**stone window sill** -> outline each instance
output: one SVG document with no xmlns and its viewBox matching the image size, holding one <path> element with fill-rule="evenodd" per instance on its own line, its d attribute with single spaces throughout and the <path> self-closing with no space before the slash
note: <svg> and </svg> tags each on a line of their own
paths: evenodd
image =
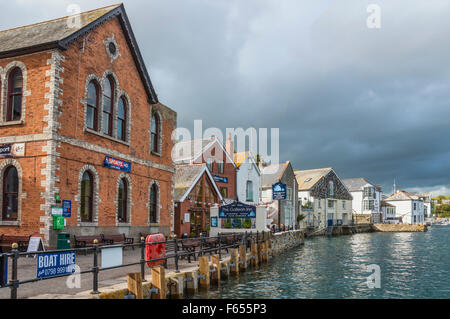
<svg viewBox="0 0 450 319">
<path fill-rule="evenodd" d="M 153 227 L 160 227 L 160 224 L 158 223 L 148 223 L 148 226 Z"/>
<path fill-rule="evenodd" d="M 153 151 L 151 151 L 151 154 L 156 156 L 161 157 L 161 153 Z"/>
<path fill-rule="evenodd" d="M 98 227 L 98 223 L 90 222 L 80 222 L 79 226 L 82 227 Z"/>
<path fill-rule="evenodd" d="M 131 223 L 129 222 L 118 222 L 117 225 L 117 227 L 131 227 Z"/>
<path fill-rule="evenodd" d="M 20 221 L 6 221 L 0 220 L 0 226 L 20 226 Z"/>
<path fill-rule="evenodd" d="M 24 124 L 24 121 L 22 120 L 18 120 L 20 121 L 14 121 L 2 122 L 1 121 L 0 126 L 7 126 L 22 125 Z"/>
<path fill-rule="evenodd" d="M 85 128 L 85 131 L 91 134 L 97 135 L 97 136 L 105 138 L 118 143 L 125 145 L 129 147 L 130 145 L 130 143 L 110 136 L 96 131 L 88 128 Z"/>
</svg>

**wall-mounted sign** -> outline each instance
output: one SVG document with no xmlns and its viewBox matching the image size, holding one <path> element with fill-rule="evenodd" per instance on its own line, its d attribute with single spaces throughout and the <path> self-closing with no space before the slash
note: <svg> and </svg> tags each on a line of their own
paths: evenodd
<svg viewBox="0 0 450 319">
<path fill-rule="evenodd" d="M 25 143 L 18 143 L 16 144 L 6 144 L 0 145 L 0 158 L 18 157 L 25 156 Z"/>
<path fill-rule="evenodd" d="M 211 227 L 218 227 L 218 220 L 217 216 L 213 216 L 212 218 L 211 216 Z"/>
<path fill-rule="evenodd" d="M 131 163 L 106 156 L 105 158 L 104 165 L 104 166 L 109 168 L 118 170 L 126 172 L 130 172 L 131 170 Z"/>
<path fill-rule="evenodd" d="M 236 202 L 231 204 L 219 207 L 219 217 L 222 218 L 256 218 L 256 206 L 251 206 L 240 202 Z"/>
<path fill-rule="evenodd" d="M 51 209 L 51 215 L 54 216 L 63 216 L 63 207 L 56 206 L 52 206 Z"/>
<path fill-rule="evenodd" d="M 272 185 L 272 194 L 273 200 L 285 200 L 287 197 L 287 191 L 286 184 L 284 184 L 280 182 L 277 183 Z"/>
<path fill-rule="evenodd" d="M 70 251 L 68 252 L 42 253 L 37 255 L 37 279 L 51 277 L 75 273 L 75 260 L 76 256 L 75 251 Z"/>
<path fill-rule="evenodd" d="M 213 173 L 213 178 L 215 182 L 224 183 L 228 183 L 228 178 L 226 177 L 221 176 L 214 174 Z"/>
<path fill-rule="evenodd" d="M 65 217 L 71 217 L 71 201 L 67 200 L 63 200 L 62 203 L 63 207 L 63 211 L 62 216 Z"/>
</svg>

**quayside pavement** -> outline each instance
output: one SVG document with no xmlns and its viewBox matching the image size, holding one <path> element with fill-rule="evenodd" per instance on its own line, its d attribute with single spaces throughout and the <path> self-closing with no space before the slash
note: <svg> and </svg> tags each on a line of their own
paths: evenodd
<svg viewBox="0 0 450 319">
<path fill-rule="evenodd" d="M 85 294 L 79 294 L 87 291 L 91 291 L 93 286 L 93 273 L 81 274 L 81 280 L 80 288 L 70 288 L 67 284 L 68 277 L 54 278 L 31 283 L 27 283 L 19 286 L 18 291 L 18 298 L 24 299 L 28 298 L 53 299 L 78 298 L 83 299 L 89 297 Z M 126 277 L 127 273 L 140 272 L 140 265 L 134 265 L 110 270 L 100 271 L 99 276 L 99 290 L 101 293 L 103 288 L 127 283 Z M 18 277 L 20 281 L 36 278 L 36 260 L 32 257 L 20 257 L 18 263 Z M 86 254 L 86 256 L 82 253 L 76 255 L 76 263 L 81 269 L 81 271 L 92 269 L 93 263 L 93 252 Z M 125 248 L 123 252 L 123 264 L 139 262 L 140 258 L 140 249 Z M 198 261 L 194 261 L 192 257 L 190 264 L 187 259 L 179 259 L 179 270 L 184 271 L 193 268 L 198 268 Z M 0 288 L 0 299 L 10 299 L 10 288 Z M 170 258 L 168 261 L 166 272 L 168 274 L 175 271 L 175 266 L 174 259 Z M 151 268 L 145 265 L 145 274 L 146 280 L 151 282 Z M 223 251 L 221 257 L 226 258 L 230 255 Z M 9 264 L 9 269 L 8 273 L 11 274 L 11 264 Z"/>
</svg>

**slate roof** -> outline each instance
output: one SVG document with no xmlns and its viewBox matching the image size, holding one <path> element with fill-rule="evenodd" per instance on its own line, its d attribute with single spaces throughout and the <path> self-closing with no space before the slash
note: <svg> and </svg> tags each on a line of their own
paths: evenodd
<svg viewBox="0 0 450 319">
<path fill-rule="evenodd" d="M 354 191 L 362 191 L 365 185 L 369 184 L 373 186 L 377 186 L 368 181 L 364 178 L 350 178 L 346 179 L 343 179 L 342 181 L 351 192 Z"/>
<path fill-rule="evenodd" d="M 58 42 L 66 38 L 85 27 L 107 13 L 114 9 L 118 8 L 121 4 L 117 4 L 85 12 L 80 14 L 80 23 L 79 27 L 70 27 L 71 17 L 68 16 L 55 19 L 30 25 L 13 28 L 8 30 L 0 31 L 0 52 L 6 52 L 45 44 Z"/>
<path fill-rule="evenodd" d="M 217 193 L 220 200 L 222 201 L 223 199 L 217 186 L 214 180 L 206 166 L 206 164 L 200 164 L 198 165 L 177 165 L 175 170 L 174 181 L 174 201 L 183 201 L 185 196 L 188 195 L 187 193 L 194 185 L 203 174 L 206 173 L 210 180 Z"/>
<path fill-rule="evenodd" d="M 0 31 L 0 58 L 5 58 L 53 49 L 67 50 L 70 44 L 104 23 L 113 18 L 117 17 L 122 27 L 124 34 L 133 56 L 139 73 L 146 89 L 146 92 L 150 103 L 158 103 L 157 96 L 150 79 L 123 5 L 122 3 L 113 5 L 81 13 L 80 14 L 80 26 L 67 22 L 72 21 L 72 17 L 68 16 L 25 26 L 18 27 L 11 29 Z"/>
<path fill-rule="evenodd" d="M 306 170 L 298 170 L 294 171 L 297 181 L 299 185 L 298 187 L 299 191 L 306 191 L 311 189 L 316 183 L 320 181 L 321 178 L 325 176 L 332 170 L 331 166 L 330 168 L 325 168 Z"/>
<path fill-rule="evenodd" d="M 289 164 L 289 160 L 285 163 L 276 164 L 265 166 L 261 171 L 261 187 L 265 188 L 270 187 L 274 184 L 280 181 L 285 171 Z"/>
</svg>

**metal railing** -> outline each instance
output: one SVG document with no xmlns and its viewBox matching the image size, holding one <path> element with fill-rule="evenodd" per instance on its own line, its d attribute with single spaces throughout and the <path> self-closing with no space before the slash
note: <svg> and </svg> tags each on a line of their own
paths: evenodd
<svg viewBox="0 0 450 319">
<path fill-rule="evenodd" d="M 177 239 L 146 243 L 144 237 L 141 237 L 140 243 L 112 245 L 104 244 L 99 244 L 94 241 L 93 247 L 89 247 L 66 249 L 54 250 L 39 252 L 19 252 L 17 244 L 12 244 L 12 251 L 9 253 L 0 253 L 0 259 L 7 260 L 12 259 L 11 270 L 11 279 L 6 278 L 6 281 L 0 289 L 6 288 L 10 287 L 10 299 L 17 299 L 17 292 L 20 285 L 70 276 L 74 273 L 67 273 L 50 277 L 21 280 L 18 277 L 18 262 L 21 257 L 44 254 L 70 252 L 81 253 L 93 252 L 93 264 L 91 269 L 77 271 L 79 275 L 92 273 L 92 290 L 91 294 L 99 294 L 98 286 L 99 282 L 98 278 L 100 272 L 126 267 L 140 265 L 140 270 L 143 282 L 145 279 L 145 267 L 147 263 L 163 261 L 164 267 L 167 268 L 167 261 L 173 258 L 175 266 L 175 272 L 180 272 L 179 265 L 180 259 L 187 258 L 189 263 L 192 256 L 196 260 L 195 255 L 202 256 L 208 253 L 212 254 L 214 252 L 219 255 L 219 260 L 222 260 L 222 255 L 223 251 L 245 245 L 247 252 L 251 243 L 259 243 L 269 239 L 269 232 L 258 232 L 232 233 L 220 233 L 214 237 L 204 237 Z M 128 247 L 140 247 L 140 260 L 135 262 L 109 267 L 99 268 L 98 256 L 101 249 L 112 248 L 125 248 Z M 165 256 L 160 258 L 150 259 L 146 259 L 146 247 L 152 245 L 158 245 L 165 244 L 166 250 Z M 173 246 L 173 250 L 168 251 L 167 248 Z M 0 270 L 0 274 L 5 273 Z M 6 261 L 6 268 L 8 264 Z"/>
</svg>

